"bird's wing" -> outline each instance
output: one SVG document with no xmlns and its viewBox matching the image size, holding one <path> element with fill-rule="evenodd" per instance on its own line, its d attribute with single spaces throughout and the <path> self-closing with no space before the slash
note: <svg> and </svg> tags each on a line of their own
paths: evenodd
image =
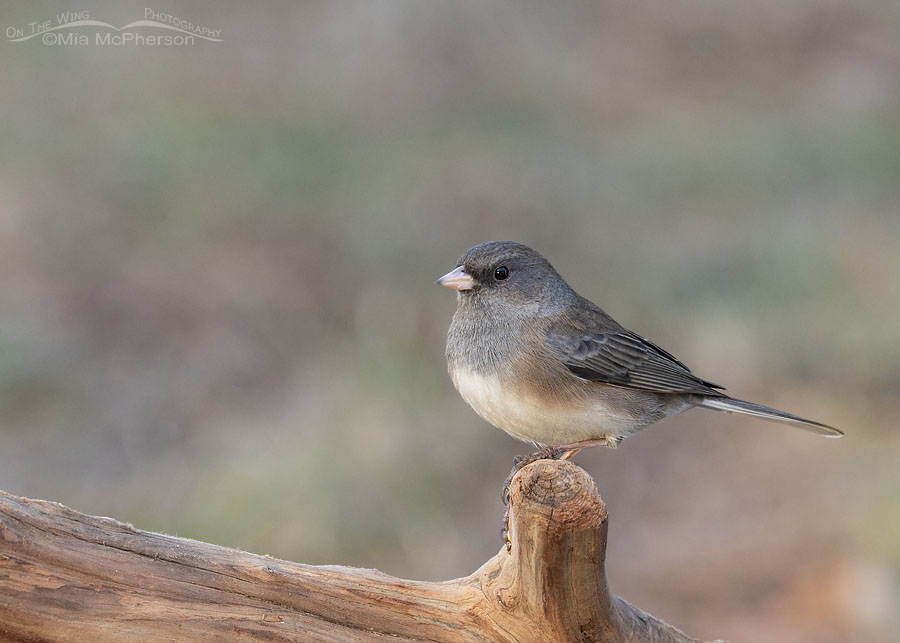
<svg viewBox="0 0 900 643">
<path fill-rule="evenodd" d="M 648 340 L 626 330 L 613 332 L 575 335 L 551 333 L 547 336 L 548 343 L 565 366 L 574 374 L 583 379 L 639 389 L 664 393 L 690 393 L 710 395 L 723 395 L 714 389 L 724 388 L 693 375 L 688 368 L 669 353 Z"/>
</svg>

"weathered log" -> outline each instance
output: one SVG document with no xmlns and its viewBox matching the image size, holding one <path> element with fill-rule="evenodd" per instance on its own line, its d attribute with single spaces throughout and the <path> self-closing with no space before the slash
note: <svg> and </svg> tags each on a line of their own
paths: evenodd
<svg viewBox="0 0 900 643">
<path fill-rule="evenodd" d="M 563 641 L 684 643 L 697 641 L 609 593 L 605 573 L 607 513 L 592 480 L 582 469 L 566 461 L 539 461 L 521 469 L 510 487 L 512 549 L 504 549 L 466 578 L 433 583 L 397 579 L 374 570 L 297 564 L 182 538 L 141 531 L 113 519 L 87 516 L 55 503 L 20 498 L 0 492 L 0 640 L 80 643 L 111 641 L 328 641 L 542 642 Z"/>
</svg>

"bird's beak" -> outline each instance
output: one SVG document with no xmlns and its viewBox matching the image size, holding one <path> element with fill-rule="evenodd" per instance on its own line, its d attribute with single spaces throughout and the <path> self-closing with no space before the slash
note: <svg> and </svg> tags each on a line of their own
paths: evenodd
<svg viewBox="0 0 900 643">
<path fill-rule="evenodd" d="M 475 281 L 472 276 L 465 272 L 463 266 L 459 266 L 452 271 L 438 279 L 435 283 L 459 291 L 471 290 L 475 287 Z"/>
</svg>

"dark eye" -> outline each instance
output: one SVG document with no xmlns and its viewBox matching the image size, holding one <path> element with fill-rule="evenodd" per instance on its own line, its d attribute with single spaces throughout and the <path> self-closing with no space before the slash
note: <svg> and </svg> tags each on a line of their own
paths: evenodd
<svg viewBox="0 0 900 643">
<path fill-rule="evenodd" d="M 504 280 L 508 278 L 509 274 L 509 270 L 506 266 L 501 266 L 496 268 L 494 272 L 494 276 L 496 280 Z"/>
</svg>

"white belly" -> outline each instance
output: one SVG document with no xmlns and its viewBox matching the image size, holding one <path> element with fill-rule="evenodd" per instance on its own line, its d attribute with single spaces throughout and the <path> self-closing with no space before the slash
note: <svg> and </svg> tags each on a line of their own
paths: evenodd
<svg viewBox="0 0 900 643">
<path fill-rule="evenodd" d="M 543 445 L 560 445 L 586 440 L 629 435 L 645 425 L 627 412 L 613 410 L 623 405 L 607 404 L 607 397 L 594 389 L 591 395 L 584 395 L 581 399 L 562 401 L 558 404 L 549 404 L 519 391 L 517 387 L 506 384 L 499 377 L 487 376 L 468 370 L 457 370 L 451 374 L 454 384 L 466 402 L 483 418 L 490 423 L 519 439 Z"/>
</svg>

